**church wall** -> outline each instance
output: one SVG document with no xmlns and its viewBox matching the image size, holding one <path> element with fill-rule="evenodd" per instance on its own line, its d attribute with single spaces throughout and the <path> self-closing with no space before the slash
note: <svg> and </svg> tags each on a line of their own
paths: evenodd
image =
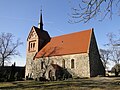
<svg viewBox="0 0 120 90">
<path fill-rule="evenodd" d="M 89 58 L 87 53 L 83 53 L 85 54 L 74 54 L 70 55 L 58 56 L 48 57 L 50 58 L 46 57 L 45 61 L 46 59 L 46 63 L 48 59 L 49 63 L 50 66 L 51 63 L 56 64 L 62 67 L 62 61 L 64 58 L 65 62 L 65 67 L 70 74 L 74 77 L 90 77 L 89 62 Z M 37 64 L 35 65 L 39 67 L 36 67 L 40 69 L 41 67 L 40 63 L 42 60 L 42 58 L 38 59 L 37 58 L 34 62 Z M 74 59 L 74 68 L 71 68 L 71 60 Z M 35 71 L 34 69 L 33 71 Z M 36 72 L 38 72 L 37 70 Z M 37 77 L 36 75 L 35 77 Z M 46 77 L 48 77 L 47 75 Z M 35 76 L 35 73 L 34 74 Z"/>
<path fill-rule="evenodd" d="M 30 79 L 31 78 L 32 72 L 32 63 L 34 63 L 33 58 L 35 56 L 36 52 L 32 52 L 34 53 L 27 53 L 26 61 L 25 74 L 25 78 L 27 75 Z"/>
<path fill-rule="evenodd" d="M 62 61 L 64 58 L 65 62 L 65 67 L 69 72 L 70 73 L 71 73 L 74 78 L 74 76 L 77 77 L 89 77 L 90 76 L 89 71 L 89 59 L 88 61 L 89 57 L 88 59 L 88 54 L 84 53 L 85 54 L 76 54 L 68 55 L 60 56 L 52 57 L 53 59 L 51 60 L 54 60 L 54 63 L 60 65 L 62 68 Z M 72 58 L 74 61 L 74 68 L 71 68 L 71 62 Z"/>
<path fill-rule="evenodd" d="M 29 60 L 28 63 L 25 64 L 27 65 L 26 69 L 27 71 L 26 71 L 26 76 L 28 76 L 28 73 L 29 73 L 29 78 L 37 79 L 36 78 L 41 77 L 43 76 L 43 73 L 45 71 L 45 66 L 43 65 L 43 69 L 41 69 L 41 63 L 43 60 L 42 58 L 36 59 L 34 61 L 33 59 L 29 59 L 33 57 L 31 55 L 29 55 L 29 58 L 27 58 Z M 49 66 L 51 63 L 52 60 L 51 59 L 50 60 L 48 58 L 43 59 L 47 61 L 45 63 L 48 63 L 47 66 Z M 48 77 L 47 75 L 46 77 Z M 49 63 L 48 63 L 49 62 Z M 28 67 L 28 68 L 27 67 Z"/>
<path fill-rule="evenodd" d="M 94 33 L 92 33 L 90 45 L 89 52 L 90 68 L 90 75 L 91 77 L 99 75 L 104 75 L 105 73 L 105 69 L 102 62 L 100 58 L 100 55 L 98 50 L 97 43 L 95 38 Z"/>
</svg>

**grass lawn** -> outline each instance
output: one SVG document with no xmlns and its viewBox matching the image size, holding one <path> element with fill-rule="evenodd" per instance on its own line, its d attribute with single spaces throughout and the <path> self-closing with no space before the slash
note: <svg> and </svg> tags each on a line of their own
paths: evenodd
<svg viewBox="0 0 120 90">
<path fill-rule="evenodd" d="M 96 78 L 84 79 L 78 79 L 72 80 L 58 81 L 46 82 L 30 81 L 22 81 L 8 82 L 4 82 L 2 83 L 1 81 L 0 86 L 0 90 L 120 90 L 120 77 L 108 77 L 110 78 L 106 77 L 94 77 Z"/>
</svg>

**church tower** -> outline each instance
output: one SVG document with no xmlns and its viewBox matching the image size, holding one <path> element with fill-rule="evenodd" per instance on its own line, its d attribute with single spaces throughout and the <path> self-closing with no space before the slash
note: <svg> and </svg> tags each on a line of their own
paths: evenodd
<svg viewBox="0 0 120 90">
<path fill-rule="evenodd" d="M 49 42 L 51 38 L 50 37 L 48 33 L 48 32 L 43 29 L 43 21 L 42 16 L 42 12 L 41 10 L 40 18 L 39 22 L 38 27 L 33 26 L 31 29 L 27 39 L 27 48 L 26 53 L 27 51 L 26 56 L 26 65 L 25 78 L 27 76 L 29 78 L 33 78 L 31 77 L 32 75 L 32 69 L 33 71 L 32 67 L 33 69 L 32 63 L 33 65 L 34 60 L 33 60 L 36 54 Z"/>
</svg>

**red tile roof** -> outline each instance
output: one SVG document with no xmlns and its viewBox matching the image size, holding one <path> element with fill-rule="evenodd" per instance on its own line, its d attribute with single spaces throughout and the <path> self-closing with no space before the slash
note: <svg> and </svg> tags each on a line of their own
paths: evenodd
<svg viewBox="0 0 120 90">
<path fill-rule="evenodd" d="M 73 33 L 59 36 L 51 38 L 51 41 L 38 52 L 35 57 L 38 58 L 45 56 L 45 57 L 52 56 L 64 55 L 75 54 L 83 53 L 87 53 L 89 49 L 89 45 L 92 31 L 92 29 L 88 30 L 87 30 Z"/>
</svg>

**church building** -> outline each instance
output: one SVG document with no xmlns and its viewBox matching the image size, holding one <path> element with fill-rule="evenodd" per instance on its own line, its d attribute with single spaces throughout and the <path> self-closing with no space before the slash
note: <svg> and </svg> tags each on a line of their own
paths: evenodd
<svg viewBox="0 0 120 90">
<path fill-rule="evenodd" d="M 41 12 L 40 21 L 38 27 L 33 26 L 31 29 L 27 39 L 27 45 L 26 52 L 27 50 L 26 59 L 26 64 L 25 77 L 28 78 L 34 78 L 32 79 L 40 78 L 44 78 L 48 80 L 57 80 L 63 78 L 80 77 L 89 77 L 87 78 L 94 77 L 100 75 L 104 75 L 105 73 L 105 69 L 100 58 L 100 54 L 99 53 L 97 44 L 96 39 L 94 33 L 94 28 L 90 29 L 63 35 L 54 37 L 50 37 L 49 33 L 45 30 L 43 29 L 43 25 L 42 14 Z"/>
</svg>

